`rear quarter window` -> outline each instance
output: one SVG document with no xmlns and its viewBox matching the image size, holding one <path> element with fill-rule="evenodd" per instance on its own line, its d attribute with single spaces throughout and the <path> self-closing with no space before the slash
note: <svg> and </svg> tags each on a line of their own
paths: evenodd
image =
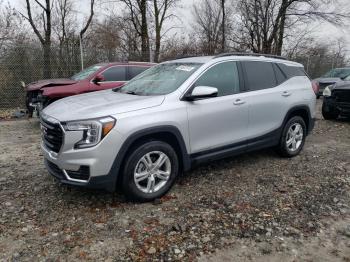
<svg viewBox="0 0 350 262">
<path fill-rule="evenodd" d="M 278 66 L 284 73 L 287 77 L 288 79 L 297 76 L 307 76 L 305 72 L 303 67 L 291 66 L 290 66 L 283 64 L 277 64 Z"/>
</svg>

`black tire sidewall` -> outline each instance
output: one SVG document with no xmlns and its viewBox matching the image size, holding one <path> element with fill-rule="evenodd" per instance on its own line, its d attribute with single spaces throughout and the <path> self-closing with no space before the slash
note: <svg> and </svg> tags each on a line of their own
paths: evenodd
<svg viewBox="0 0 350 262">
<path fill-rule="evenodd" d="M 168 192 L 174 183 L 178 174 L 179 170 L 179 166 L 178 157 L 174 149 L 168 144 L 164 142 L 160 141 L 149 141 L 137 147 L 131 152 L 129 154 L 126 159 L 122 175 L 122 189 L 127 198 L 135 201 L 144 202 L 151 201 L 157 198 L 161 197 Z M 169 179 L 166 185 L 158 191 L 151 194 L 147 194 L 139 190 L 136 185 L 134 181 L 134 171 L 137 164 L 140 159 L 146 154 L 153 151 L 160 151 L 166 154 L 169 158 L 171 162 L 171 174 Z"/>
<path fill-rule="evenodd" d="M 280 140 L 279 149 L 280 154 L 284 157 L 292 157 L 296 156 L 300 153 L 304 146 L 306 138 L 307 132 L 306 126 L 305 122 L 302 117 L 296 116 L 295 116 L 288 120 L 283 129 L 282 135 Z M 303 138 L 302 143 L 298 150 L 294 151 L 296 152 L 291 152 L 287 147 L 286 143 L 287 135 L 289 128 L 296 123 L 302 124 L 301 125 L 303 129 Z"/>
</svg>

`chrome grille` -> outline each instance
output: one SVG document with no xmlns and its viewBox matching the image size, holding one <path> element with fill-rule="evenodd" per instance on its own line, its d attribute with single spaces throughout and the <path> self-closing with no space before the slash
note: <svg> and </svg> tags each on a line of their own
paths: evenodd
<svg viewBox="0 0 350 262">
<path fill-rule="evenodd" d="M 57 123 L 53 123 L 41 118 L 40 121 L 41 125 L 42 137 L 45 147 L 54 152 L 57 153 L 59 152 L 63 143 L 63 132 L 60 125 Z"/>
</svg>

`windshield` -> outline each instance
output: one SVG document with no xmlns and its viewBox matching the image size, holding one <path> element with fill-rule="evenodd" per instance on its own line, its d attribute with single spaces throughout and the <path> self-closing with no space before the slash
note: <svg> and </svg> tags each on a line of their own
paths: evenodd
<svg viewBox="0 0 350 262">
<path fill-rule="evenodd" d="M 89 67 L 80 72 L 76 74 L 71 77 L 72 80 L 81 80 L 85 79 L 90 76 L 97 71 L 103 67 L 105 65 L 96 65 Z"/>
<path fill-rule="evenodd" d="M 323 78 L 344 78 L 350 75 L 350 68 L 336 68 L 331 70 L 324 75 Z"/>
<path fill-rule="evenodd" d="M 198 63 L 165 63 L 151 68 L 147 70 L 132 80 L 122 87 L 119 91 L 123 93 L 128 93 L 138 95 L 163 95 L 168 94 L 178 89 L 202 64 Z"/>
</svg>

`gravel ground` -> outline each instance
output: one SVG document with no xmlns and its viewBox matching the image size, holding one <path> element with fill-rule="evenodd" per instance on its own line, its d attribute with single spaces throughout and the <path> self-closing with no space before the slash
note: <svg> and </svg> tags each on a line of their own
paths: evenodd
<svg viewBox="0 0 350 262">
<path fill-rule="evenodd" d="M 308 139 L 302 154 L 292 159 L 281 159 L 270 149 L 219 161 L 197 168 L 181 177 L 166 197 L 153 203 L 139 204 L 126 202 L 122 195 L 79 189 L 60 185 L 45 171 L 39 145 L 39 126 L 37 120 L 3 121 L 0 125 L 0 260 L 28 261 L 37 260 L 95 260 L 118 261 L 122 260 L 143 261 L 173 260 L 190 261 L 230 261 L 234 260 L 287 261 L 350 261 L 350 120 L 326 121 L 319 116 L 314 132 Z"/>
</svg>

